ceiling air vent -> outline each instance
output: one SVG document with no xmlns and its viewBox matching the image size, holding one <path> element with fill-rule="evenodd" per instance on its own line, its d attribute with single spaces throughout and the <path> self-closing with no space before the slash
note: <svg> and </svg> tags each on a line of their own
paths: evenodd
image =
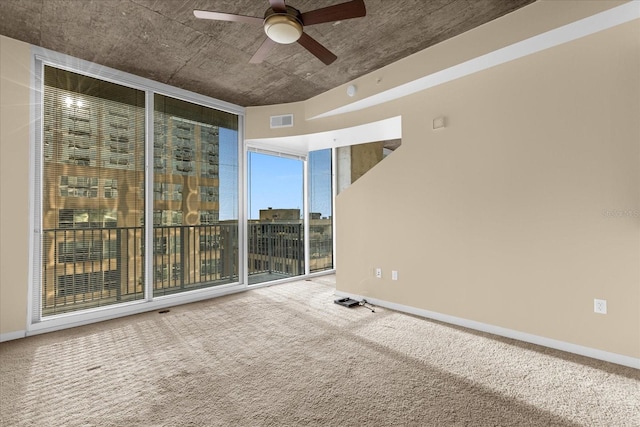
<svg viewBox="0 0 640 427">
<path fill-rule="evenodd" d="M 291 127 L 293 126 L 293 114 L 286 114 L 288 115 L 271 116 L 270 119 L 270 128 L 274 128 Z"/>
</svg>

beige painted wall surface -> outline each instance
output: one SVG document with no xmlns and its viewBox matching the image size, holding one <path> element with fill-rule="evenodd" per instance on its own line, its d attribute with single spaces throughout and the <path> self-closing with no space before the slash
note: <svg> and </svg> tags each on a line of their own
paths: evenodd
<svg viewBox="0 0 640 427">
<path fill-rule="evenodd" d="M 342 105 L 348 101 L 355 101 L 362 97 L 366 97 L 460 63 L 470 58 L 474 58 L 536 35 L 625 3 L 625 1 L 567 0 L 539 0 L 533 3 L 484 25 L 450 39 L 391 64 L 381 69 L 319 95 L 305 109 L 308 119 Z M 357 96 L 350 100 L 346 95 L 346 87 L 350 84 L 355 84 L 358 88 Z"/>
<path fill-rule="evenodd" d="M 639 20 L 395 101 L 391 107 L 402 114 L 403 146 L 337 197 L 337 257 L 339 290 L 476 321 L 632 357 L 640 357 L 640 117 L 640 24 Z M 593 312 L 594 297 L 608 300 L 608 315 L 600 315 Z M 430 120 L 440 115 L 447 116 L 447 128 L 433 132 Z M 374 279 L 373 268 L 382 267 L 384 279 Z M 390 281 L 390 270 L 399 270 L 399 281 Z"/>
<path fill-rule="evenodd" d="M 20 332 L 26 330 L 28 289 L 28 247 L 29 239 L 28 224 L 29 202 L 29 141 L 30 45 L 15 40 L 0 36 L 0 334 Z"/>
</svg>

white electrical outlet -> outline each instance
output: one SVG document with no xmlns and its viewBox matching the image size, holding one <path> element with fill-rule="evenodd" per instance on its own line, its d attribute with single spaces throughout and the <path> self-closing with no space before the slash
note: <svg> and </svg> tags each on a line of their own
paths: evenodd
<svg viewBox="0 0 640 427">
<path fill-rule="evenodd" d="M 392 280 L 397 281 L 398 279 L 398 271 L 393 270 L 392 273 Z"/>
<path fill-rule="evenodd" d="M 598 299 L 594 299 L 594 312 L 596 313 L 603 314 L 607 314 L 607 302 L 606 300 Z"/>
<path fill-rule="evenodd" d="M 376 278 L 382 278 L 382 269 L 380 268 L 376 268 L 375 270 L 375 274 Z"/>
</svg>

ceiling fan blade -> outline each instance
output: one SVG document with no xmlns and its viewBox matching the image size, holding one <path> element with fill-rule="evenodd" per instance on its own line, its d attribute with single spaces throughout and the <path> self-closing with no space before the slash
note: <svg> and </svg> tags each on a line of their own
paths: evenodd
<svg viewBox="0 0 640 427">
<path fill-rule="evenodd" d="M 364 0 L 352 0 L 352 1 L 310 11 L 301 14 L 301 19 L 304 25 L 312 25 L 322 23 L 361 17 L 366 16 L 366 10 Z"/>
<path fill-rule="evenodd" d="M 238 22 L 246 23 L 251 24 L 262 25 L 265 19 L 256 17 L 241 15 L 232 14 L 219 12 L 215 12 L 199 10 L 194 10 L 195 17 L 202 19 L 217 20 L 221 21 Z"/>
<path fill-rule="evenodd" d="M 249 62 L 254 64 L 263 62 L 267 55 L 276 44 L 277 43 L 267 37 L 265 40 L 252 57 Z"/>
<path fill-rule="evenodd" d="M 337 56 L 335 55 L 322 45 L 314 39 L 304 32 L 298 40 L 298 43 L 323 62 L 324 64 L 329 65 L 337 59 Z"/>
<path fill-rule="evenodd" d="M 271 7 L 275 12 L 279 12 L 284 13 L 288 10 L 286 8 L 285 1 L 283 0 L 269 0 Z"/>
</svg>

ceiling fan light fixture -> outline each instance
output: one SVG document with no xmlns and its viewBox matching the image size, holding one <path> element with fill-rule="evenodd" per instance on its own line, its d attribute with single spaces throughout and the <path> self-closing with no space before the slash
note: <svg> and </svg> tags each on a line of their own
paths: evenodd
<svg viewBox="0 0 640 427">
<path fill-rule="evenodd" d="M 301 23 L 293 17 L 289 15 L 279 15 L 272 15 L 266 18 L 264 24 L 264 30 L 267 36 L 276 43 L 283 44 L 290 44 L 296 42 L 301 36 L 303 31 L 303 27 Z"/>
</svg>

